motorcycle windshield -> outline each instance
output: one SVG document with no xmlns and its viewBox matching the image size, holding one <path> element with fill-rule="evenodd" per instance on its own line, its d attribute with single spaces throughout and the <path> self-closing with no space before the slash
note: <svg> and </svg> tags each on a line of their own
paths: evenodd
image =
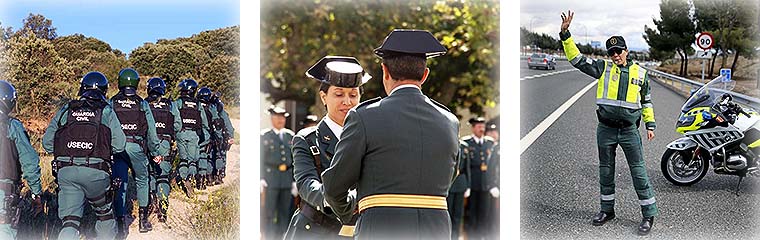
<svg viewBox="0 0 760 240">
<path fill-rule="evenodd" d="M 735 85 L 735 81 L 726 81 L 722 75 L 717 77 L 701 87 L 696 91 L 692 94 L 682 107 L 681 111 L 685 113 L 692 109 L 696 107 L 712 107 L 720 98 L 724 93 L 729 93 L 733 89 Z"/>
</svg>

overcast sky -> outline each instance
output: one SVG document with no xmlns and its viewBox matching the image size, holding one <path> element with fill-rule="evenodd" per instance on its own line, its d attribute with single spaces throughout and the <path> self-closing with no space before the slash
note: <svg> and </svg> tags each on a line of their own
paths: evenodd
<svg viewBox="0 0 760 240">
<path fill-rule="evenodd" d="M 613 35 L 620 35 L 624 37 L 629 48 L 635 50 L 644 50 L 650 48 L 642 37 L 645 25 L 654 28 L 653 18 L 659 19 L 659 6 L 660 0 L 628 0 L 606 1 L 595 0 L 577 1 L 533 0 L 529 1 L 521 1 L 520 26 L 538 33 L 545 33 L 559 40 L 560 25 L 562 21 L 560 15 L 562 11 L 571 10 L 576 13 L 569 29 L 577 43 L 585 43 L 589 41 L 600 41 L 603 45 L 605 40 Z"/>
</svg>

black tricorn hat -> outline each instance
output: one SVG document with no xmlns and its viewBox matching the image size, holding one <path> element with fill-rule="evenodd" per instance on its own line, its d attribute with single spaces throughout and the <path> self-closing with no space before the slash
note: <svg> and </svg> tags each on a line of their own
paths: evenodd
<svg viewBox="0 0 760 240">
<path fill-rule="evenodd" d="M 315 115 L 307 115 L 302 122 L 302 125 L 313 124 L 315 124 L 319 122 L 319 118 Z"/>
<path fill-rule="evenodd" d="M 290 114 L 284 109 L 280 107 L 272 105 L 268 108 L 269 115 L 282 115 L 287 118 Z"/>
<path fill-rule="evenodd" d="M 385 39 L 380 47 L 376 48 L 374 51 L 375 55 L 380 58 L 384 58 L 407 55 L 416 56 L 424 58 L 431 58 L 441 56 L 446 54 L 447 50 L 429 31 L 423 30 L 401 29 L 394 29 Z"/>
<path fill-rule="evenodd" d="M 325 56 L 312 66 L 306 73 L 308 77 L 313 78 L 323 83 L 333 86 L 340 87 L 353 88 L 358 87 L 367 82 L 372 77 L 367 73 L 366 73 L 356 58 L 352 57 L 336 56 Z"/>
<path fill-rule="evenodd" d="M 471 126 L 472 125 L 479 123 L 485 123 L 486 121 L 486 119 L 482 117 L 472 117 L 474 118 L 470 118 L 468 122 Z"/>
</svg>

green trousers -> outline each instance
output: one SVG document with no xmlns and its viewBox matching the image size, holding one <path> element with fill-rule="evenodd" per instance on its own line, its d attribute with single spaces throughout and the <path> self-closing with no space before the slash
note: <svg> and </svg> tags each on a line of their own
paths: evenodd
<svg viewBox="0 0 760 240">
<path fill-rule="evenodd" d="M 0 239 L 16 239 L 17 230 L 11 227 L 11 224 L 7 223 L 3 224 L 0 224 Z M 5 206 L 5 197 L 7 196 L 4 191 L 0 190 L 0 206 Z M 7 213 L 4 207 L 0 207 L 0 215 L 5 216 Z"/>
<path fill-rule="evenodd" d="M 95 228 L 97 235 L 97 239 L 114 239 L 116 232 L 116 226 L 111 207 L 111 202 L 107 195 L 107 191 L 111 183 L 110 175 L 104 171 L 92 168 L 79 166 L 70 166 L 62 168 L 58 171 L 58 182 L 59 186 L 58 201 L 59 205 L 58 210 L 58 216 L 61 218 L 63 225 L 58 237 L 59 240 L 80 239 L 80 229 L 85 200 L 93 207 L 97 217 Z"/>
<path fill-rule="evenodd" d="M 613 128 L 599 123 L 597 129 L 597 141 L 599 156 L 599 174 L 601 210 L 605 212 L 613 212 L 615 201 L 615 166 L 616 150 L 618 145 L 622 148 L 628 163 L 631 173 L 633 184 L 638 197 L 643 217 L 657 216 L 658 212 L 655 199 L 654 191 L 647 174 L 642 152 L 642 146 L 641 139 L 638 128 L 634 125 L 626 128 Z"/>
<path fill-rule="evenodd" d="M 193 131 L 183 130 L 176 134 L 176 140 L 180 162 L 178 169 L 181 178 L 186 180 L 188 176 L 193 176 L 197 174 L 198 165 L 200 152 L 199 145 L 199 138 L 197 134 Z"/>
</svg>

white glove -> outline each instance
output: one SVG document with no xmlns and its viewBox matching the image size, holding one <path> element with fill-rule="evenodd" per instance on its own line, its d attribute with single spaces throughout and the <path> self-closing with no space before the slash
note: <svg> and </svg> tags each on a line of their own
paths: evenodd
<svg viewBox="0 0 760 240">
<path fill-rule="evenodd" d="M 496 187 L 492 187 L 494 188 L 491 188 L 489 192 L 490 192 L 491 195 L 495 198 L 499 198 L 500 193 L 498 188 Z"/>
<path fill-rule="evenodd" d="M 260 182 L 260 193 L 263 193 L 264 191 L 267 187 L 268 186 L 266 181 L 263 179 L 261 179 Z"/>
<path fill-rule="evenodd" d="M 295 182 L 292 182 L 291 194 L 295 197 L 298 195 L 298 190 Z"/>
<path fill-rule="evenodd" d="M 471 193 L 471 189 L 469 187 L 464 193 L 464 198 L 469 198 L 469 197 Z"/>
<path fill-rule="evenodd" d="M 353 190 L 349 190 L 348 193 L 348 197 L 349 199 L 353 198 L 355 199 L 357 195 L 357 190 L 355 189 L 351 189 Z"/>
</svg>

